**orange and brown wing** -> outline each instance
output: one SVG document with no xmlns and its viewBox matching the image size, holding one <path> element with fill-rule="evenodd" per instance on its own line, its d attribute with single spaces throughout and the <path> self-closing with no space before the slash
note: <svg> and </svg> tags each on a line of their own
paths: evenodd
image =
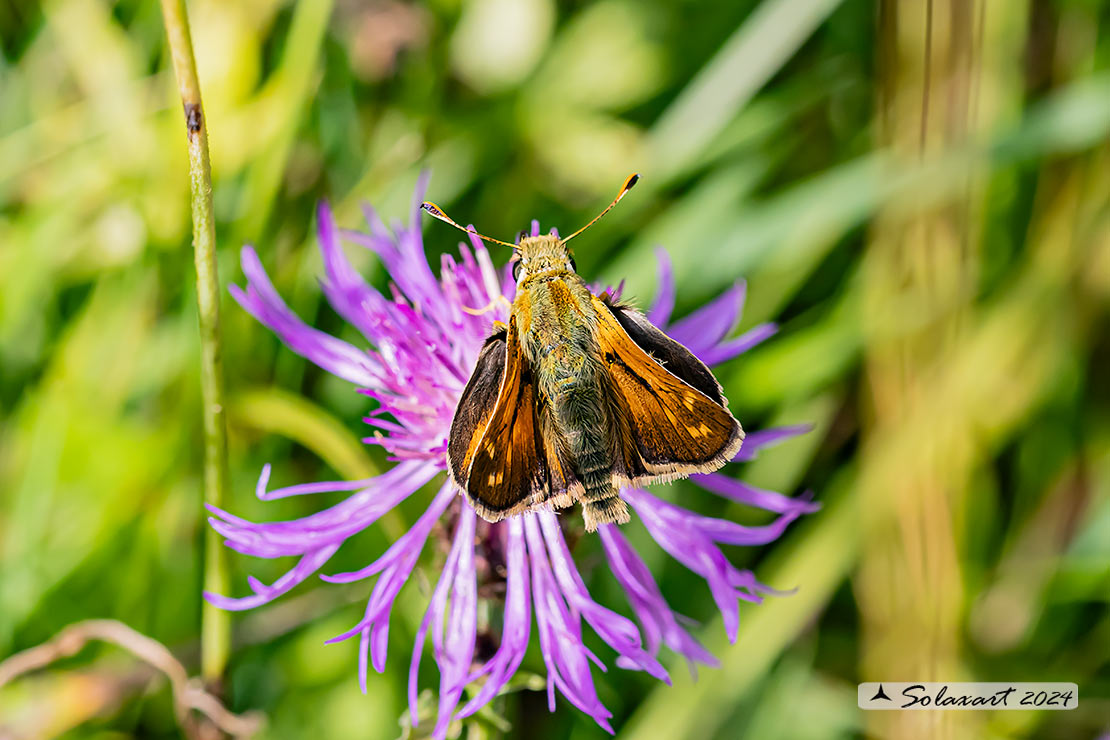
<svg viewBox="0 0 1110 740">
<path fill-rule="evenodd" d="M 498 323 L 494 332 L 484 343 L 471 376 L 462 394 L 454 415 L 449 435 L 447 454 L 449 472 L 456 484 L 465 491 L 468 471 L 477 444 L 493 413 L 502 383 L 505 367 L 507 326 Z"/>
<path fill-rule="evenodd" d="M 531 369 L 521 350 L 515 319 L 510 319 L 505 348 L 504 370 L 496 403 L 481 433 L 475 436 L 462 462 L 466 469 L 463 488 L 476 511 L 488 521 L 496 521 L 549 499 L 549 477 L 538 413 L 535 385 Z"/>
<path fill-rule="evenodd" d="M 642 313 L 630 306 L 610 302 L 605 295 L 601 297 L 631 339 L 669 372 L 703 393 L 716 403 L 727 407 L 727 400 L 723 395 L 721 386 L 706 365 L 684 346 L 668 336 L 649 321 Z"/>
<path fill-rule="evenodd" d="M 625 307 L 615 308 L 596 296 L 593 301 L 598 317 L 596 337 L 608 375 L 613 401 L 618 409 L 623 468 L 615 474 L 615 484 L 638 484 L 717 470 L 738 452 L 744 436 L 740 425 L 727 409 L 719 386 L 708 369 L 685 348 L 652 326 L 636 312 Z"/>
<path fill-rule="evenodd" d="M 566 508 L 575 503 L 584 492 L 584 487 L 578 478 L 573 464 L 564 449 L 557 434 L 552 431 L 542 433 L 544 457 L 548 473 L 548 486 L 546 502 L 555 508 Z M 541 406 L 539 415 L 543 429 L 550 430 L 551 424 L 543 424 L 545 413 L 541 397 L 539 402 Z"/>
</svg>

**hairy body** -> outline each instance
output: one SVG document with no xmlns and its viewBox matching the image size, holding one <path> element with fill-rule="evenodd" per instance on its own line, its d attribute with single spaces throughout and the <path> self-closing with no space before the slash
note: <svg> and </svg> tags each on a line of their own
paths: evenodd
<svg viewBox="0 0 1110 740">
<path fill-rule="evenodd" d="M 629 518 L 627 507 L 617 494 L 611 478 L 619 442 L 613 435 L 618 427 L 613 417 L 616 411 L 608 401 L 603 360 L 595 335 L 593 296 L 586 284 L 574 271 L 565 250 L 554 236 L 531 238 L 528 250 L 522 250 L 521 270 L 528 274 L 520 282 L 513 308 L 525 329 L 521 337 L 523 351 L 535 374 L 542 431 L 568 460 L 583 488 L 580 498 L 587 521 L 624 523 Z M 557 506 L 566 506 L 572 502 L 559 499 L 552 501 Z"/>
</svg>

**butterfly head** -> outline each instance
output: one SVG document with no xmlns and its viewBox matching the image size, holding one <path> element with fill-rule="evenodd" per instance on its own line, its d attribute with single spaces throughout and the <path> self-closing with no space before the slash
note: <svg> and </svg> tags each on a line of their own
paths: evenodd
<svg viewBox="0 0 1110 740">
<path fill-rule="evenodd" d="M 556 274 L 575 271 L 576 267 L 572 256 L 564 240 L 553 234 L 533 236 L 523 236 L 516 247 L 516 255 L 513 270 L 514 278 L 518 283 L 530 277 L 548 273 Z"/>
</svg>

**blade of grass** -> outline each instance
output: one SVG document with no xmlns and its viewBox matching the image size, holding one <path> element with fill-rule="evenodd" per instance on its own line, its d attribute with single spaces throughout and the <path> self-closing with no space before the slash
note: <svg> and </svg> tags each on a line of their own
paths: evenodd
<svg viewBox="0 0 1110 740">
<path fill-rule="evenodd" d="M 653 155 L 653 176 L 659 183 L 677 176 L 690 166 L 747 101 L 774 75 L 831 12 L 840 4 L 841 0 L 768 0 L 760 5 L 662 115 L 650 135 L 649 145 Z"/>
<path fill-rule="evenodd" d="M 777 192 L 763 201 L 737 204 L 732 221 L 718 228 L 724 239 L 684 241 L 681 246 L 669 244 L 679 293 L 689 300 L 702 299 L 721 289 L 737 275 L 747 275 L 752 289 L 745 311 L 745 326 L 772 319 L 841 237 L 888 203 L 908 198 L 923 206 L 943 203 L 965 186 L 967 169 L 973 165 L 996 168 L 1027 162 L 1046 155 L 1082 151 L 1102 142 L 1110 128 L 1110 75 L 1101 74 L 1063 88 L 1036 106 L 1019 122 L 991 138 L 974 141 L 918 164 L 899 163 L 885 151 L 872 152 Z M 614 258 L 604 272 L 624 277 L 630 294 L 650 295 L 656 279 L 656 261 L 649 256 L 656 244 L 642 238 Z M 704 265 L 713 264 L 714 270 L 706 271 Z"/>
<path fill-rule="evenodd" d="M 280 132 L 266 149 L 261 152 L 247 170 L 244 186 L 244 194 L 240 202 L 240 222 L 237 228 L 235 242 L 256 240 L 272 214 L 299 124 L 313 97 L 313 87 L 319 77 L 319 65 L 328 22 L 332 13 L 332 1 L 325 0 L 320 2 L 300 2 L 295 6 L 280 65 L 268 86 L 268 91 L 282 106 L 277 114 L 282 122 Z"/>
<path fill-rule="evenodd" d="M 201 348 L 201 378 L 205 444 L 204 461 L 204 503 L 210 506 L 221 506 L 228 479 L 227 439 L 220 339 L 219 281 L 217 273 L 215 226 L 207 133 L 188 20 L 184 0 L 162 0 L 163 18 L 183 105 L 189 153 L 194 254 Z M 228 613 L 203 601 L 201 619 L 201 653 L 202 675 L 208 682 L 217 682 L 222 675 L 230 653 L 230 621 Z M 204 589 L 209 592 L 226 593 L 229 585 L 225 550 L 217 533 L 212 528 L 205 528 Z"/>
</svg>

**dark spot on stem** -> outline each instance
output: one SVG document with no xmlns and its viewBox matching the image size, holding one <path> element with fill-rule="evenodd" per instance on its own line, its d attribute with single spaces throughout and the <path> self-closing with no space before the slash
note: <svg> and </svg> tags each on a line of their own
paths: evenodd
<svg viewBox="0 0 1110 740">
<path fill-rule="evenodd" d="M 186 102 L 184 105 L 184 110 L 187 128 L 189 135 L 191 136 L 199 133 L 202 127 L 202 114 L 200 105 L 196 103 Z"/>
</svg>

